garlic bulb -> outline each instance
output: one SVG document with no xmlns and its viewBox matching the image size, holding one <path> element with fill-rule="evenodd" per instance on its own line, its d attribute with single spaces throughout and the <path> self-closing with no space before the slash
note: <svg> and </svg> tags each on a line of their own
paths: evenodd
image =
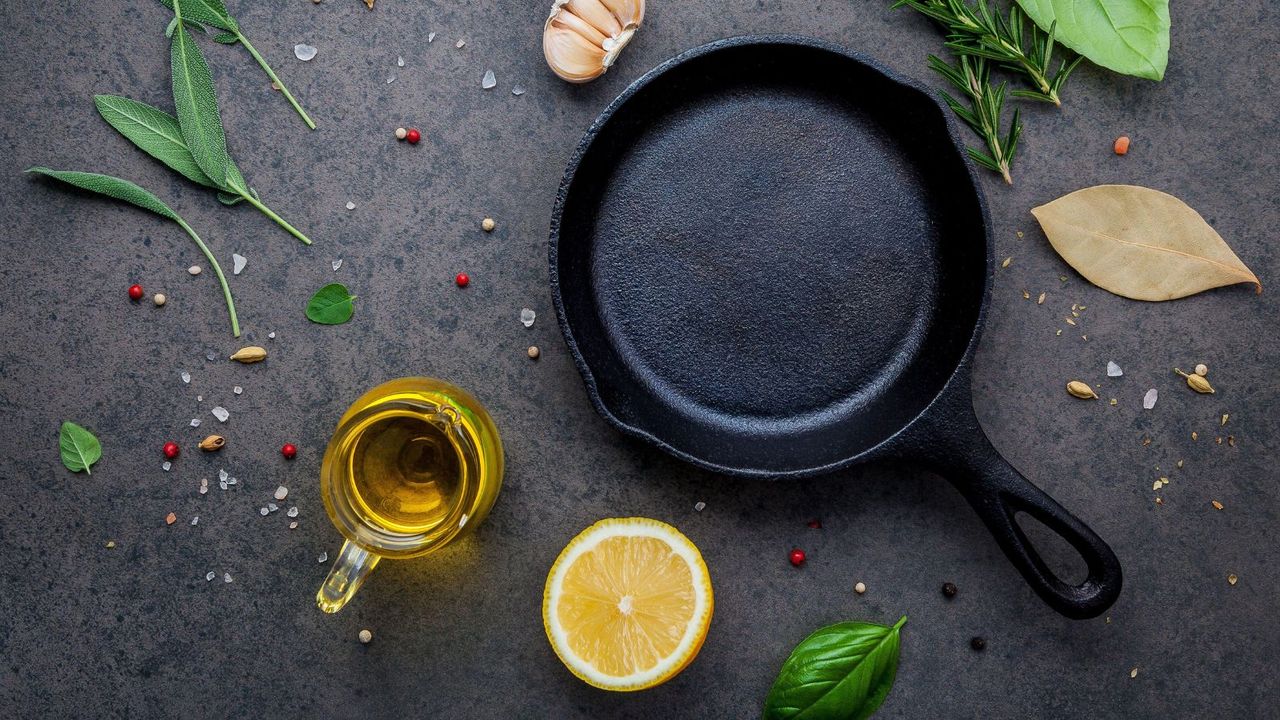
<svg viewBox="0 0 1280 720">
<path fill-rule="evenodd" d="M 543 47 L 546 60 L 553 71 L 564 80 L 576 83 L 586 82 L 603 74 L 613 63 L 640 25 L 644 11 L 644 0 L 555 0 L 549 17 L 544 27 Z"/>
</svg>

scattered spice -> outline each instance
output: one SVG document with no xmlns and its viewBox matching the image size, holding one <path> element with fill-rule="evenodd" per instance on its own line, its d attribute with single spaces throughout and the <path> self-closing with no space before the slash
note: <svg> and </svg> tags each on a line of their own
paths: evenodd
<svg viewBox="0 0 1280 720">
<path fill-rule="evenodd" d="M 1129 674 L 1130 678 L 1136 678 L 1136 677 L 1138 673 L 1138 669 L 1139 668 L 1136 667 L 1132 668 Z"/>
<path fill-rule="evenodd" d="M 535 360 L 540 357 L 540 349 L 536 346 L 530 346 L 527 350 L 527 354 L 529 358 Z"/>
<path fill-rule="evenodd" d="M 955 597 L 958 591 L 957 587 L 954 583 L 946 582 L 941 587 L 941 592 L 943 596 L 949 599 Z"/>
<path fill-rule="evenodd" d="M 162 293 L 156 293 L 153 297 L 153 303 L 158 307 L 164 306 L 167 301 L 166 296 Z"/>
<path fill-rule="evenodd" d="M 407 136 L 407 131 L 404 127 L 399 127 L 395 129 L 394 133 L 397 140 L 405 140 Z"/>
<path fill-rule="evenodd" d="M 1227 580 L 1229 585 L 1233 586 L 1237 584 L 1238 580 L 1238 576 L 1232 572 L 1227 575 Z"/>
<path fill-rule="evenodd" d="M 359 641 L 363 644 L 368 644 L 373 640 L 373 636 L 370 630 L 366 629 L 361 629 L 358 634 Z M 370 2 L 370 7 L 372 7 L 372 2 Z"/>
<path fill-rule="evenodd" d="M 283 457 L 290 460 L 296 457 L 297 453 L 297 449 L 295 445 L 291 443 L 285 443 L 280 450 Z M 282 497 L 277 499 L 283 499 Z"/>
<path fill-rule="evenodd" d="M 983 651 L 986 646 L 986 639 L 980 636 L 973 636 L 970 641 L 970 647 L 975 651 Z"/>
<path fill-rule="evenodd" d="M 165 516 L 165 521 L 167 525 L 171 525 L 175 523 L 177 518 L 175 512 L 170 512 Z"/>
<path fill-rule="evenodd" d="M 1195 374 L 1202 376 L 1206 376 L 1208 372 L 1208 368 L 1206 364 L 1200 363 L 1195 366 L 1194 370 Z"/>
<path fill-rule="evenodd" d="M 1191 434 L 1191 438 L 1193 441 L 1198 440 L 1198 434 L 1196 431 L 1192 431 Z"/>
<path fill-rule="evenodd" d="M 111 549 L 115 548 L 116 544 L 114 540 L 108 540 L 105 544 L 106 549 Z"/>
<path fill-rule="evenodd" d="M 189 274 L 193 276 L 199 275 L 202 271 L 201 267 L 197 265 L 193 265 L 188 268 Z"/>
<path fill-rule="evenodd" d="M 1180 459 L 1176 462 L 1176 467 L 1180 469 L 1183 467 L 1184 461 Z"/>
<path fill-rule="evenodd" d="M 226 445 L 226 440 L 223 436 L 217 435 L 210 435 L 199 442 L 198 447 L 202 450 L 208 452 L 219 450 Z"/>
<path fill-rule="evenodd" d="M 820 529 L 823 527 L 820 519 L 816 518 L 810 520 L 805 524 L 811 529 Z"/>
<path fill-rule="evenodd" d="M 144 296 L 144 290 L 140 284 L 134 284 L 128 288 L 128 295 L 131 300 L 138 301 Z"/>
<path fill-rule="evenodd" d="M 1076 323 L 1072 318 L 1068 317 L 1069 318 L 1065 318 L 1065 320 L 1068 324 L 1072 326 L 1076 326 Z"/>
<path fill-rule="evenodd" d="M 1095 391 L 1087 384 L 1078 380 L 1074 380 L 1067 383 L 1066 388 L 1069 394 L 1080 399 L 1095 399 L 1098 397 Z"/>
<path fill-rule="evenodd" d="M 1192 389 L 1199 393 L 1206 394 L 1212 394 L 1216 392 L 1205 377 L 1205 376 L 1193 373 L 1189 374 L 1184 372 L 1178 368 L 1174 368 L 1175 373 L 1185 378 L 1188 386 Z"/>
<path fill-rule="evenodd" d="M 465 273 L 458 273 L 455 278 L 455 282 L 458 288 L 466 288 L 470 281 L 469 276 Z"/>
<path fill-rule="evenodd" d="M 860 595 L 865 593 L 867 589 L 866 584 L 860 581 L 855 584 L 854 588 L 854 592 Z"/>
<path fill-rule="evenodd" d="M 1025 288 L 1022 292 L 1023 299 L 1030 299 L 1030 294 Z"/>
<path fill-rule="evenodd" d="M 1228 445 L 1231 447 L 1235 447 L 1236 443 L 1235 439 L 1233 435 L 1229 435 L 1227 439 L 1228 441 Z"/>
<path fill-rule="evenodd" d="M 1143 401 L 1143 408 L 1147 410 L 1153 409 L 1158 399 L 1158 389 L 1152 388 L 1145 393 Z"/>
<path fill-rule="evenodd" d="M 789 552 L 789 560 L 792 565 L 799 568 L 806 560 L 806 554 L 802 549 L 794 548 Z"/>
<path fill-rule="evenodd" d="M 235 352 L 229 359 L 246 364 L 259 362 L 266 359 L 267 355 L 267 351 L 263 348 L 259 346 L 247 346 Z"/>
<path fill-rule="evenodd" d="M 1210 502 L 1215 509 L 1220 511 L 1224 509 L 1224 505 L 1216 499 Z"/>
<path fill-rule="evenodd" d="M 1118 404 L 1118 400 L 1115 398 L 1111 398 L 1109 402 L 1111 406 L 1115 406 Z"/>
<path fill-rule="evenodd" d="M 1114 142 L 1113 150 L 1116 155 L 1121 156 L 1126 155 L 1129 149 L 1130 143 L 1130 138 L 1127 136 L 1119 136 Z"/>
<path fill-rule="evenodd" d="M 1046 298 L 1046 292 L 1041 292 L 1037 299 L 1037 304 L 1042 305 Z"/>
<path fill-rule="evenodd" d="M 1012 256 L 1008 256 L 1002 263 L 1000 267 L 1005 268 L 1009 267 L 1012 261 Z"/>
<path fill-rule="evenodd" d="M 1225 413 L 1221 416 L 1221 426 L 1225 426 L 1229 418 L 1229 414 Z"/>
<path fill-rule="evenodd" d="M 180 452 L 180 449 L 177 443 L 171 441 L 164 444 L 162 450 L 165 457 L 171 460 L 177 458 Z"/>
<path fill-rule="evenodd" d="M 481 226 L 483 231 L 487 232 L 491 232 L 495 229 L 496 225 L 495 221 L 489 217 L 485 217 L 482 221 Z"/>
<path fill-rule="evenodd" d="M 421 134 L 419 130 L 415 128 L 411 128 L 406 131 L 405 140 L 410 144 L 417 144 L 421 139 Z"/>
<path fill-rule="evenodd" d="M 287 497 L 288 493 L 287 487 L 283 486 L 278 486 L 278 487 L 272 496 L 277 500 L 283 500 Z"/>
<path fill-rule="evenodd" d="M 1144 437 L 1142 443 L 1143 447 L 1148 446 L 1152 443 L 1152 439 L 1148 437 Z"/>
</svg>

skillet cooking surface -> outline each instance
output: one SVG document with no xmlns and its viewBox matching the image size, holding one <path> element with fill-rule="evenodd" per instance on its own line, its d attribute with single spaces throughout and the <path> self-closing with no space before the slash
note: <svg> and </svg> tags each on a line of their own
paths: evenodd
<svg viewBox="0 0 1280 720">
<path fill-rule="evenodd" d="M 701 466 L 734 474 L 781 475 L 815 473 L 845 464 L 893 435 L 925 409 L 964 358 L 982 313 L 987 273 L 986 230 L 976 191 L 939 107 L 917 88 L 900 83 L 866 62 L 814 43 L 728 42 L 713 50 L 694 51 L 652 72 L 615 101 L 588 134 L 565 178 L 552 232 L 552 277 L 566 334 L 600 413 L 615 424 Z"/>
</svg>

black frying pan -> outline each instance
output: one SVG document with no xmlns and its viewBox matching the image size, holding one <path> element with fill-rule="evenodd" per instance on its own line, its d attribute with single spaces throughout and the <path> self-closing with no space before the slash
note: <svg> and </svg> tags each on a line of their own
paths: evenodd
<svg viewBox="0 0 1280 720">
<path fill-rule="evenodd" d="M 1109 547 L 1089 528 L 1022 476 L 997 453 L 979 427 L 970 398 L 971 359 L 984 320 L 992 271 L 992 245 L 985 205 L 945 111 L 929 92 L 844 49 L 812 39 L 770 36 L 728 39 L 705 45 L 666 62 L 631 85 L 592 125 L 569 163 L 553 213 L 550 240 L 551 284 L 560 324 L 597 411 L 613 425 L 691 463 L 726 475 L 782 478 L 815 475 L 881 456 L 921 460 L 948 478 L 975 509 L 1018 570 L 1049 605 L 1070 618 L 1095 617 L 1111 605 L 1121 589 L 1121 567 Z M 1065 583 L 1048 568 L 1014 519 L 1027 512 L 1067 540 L 1084 557 L 1089 575 L 1079 586 Z"/>
</svg>

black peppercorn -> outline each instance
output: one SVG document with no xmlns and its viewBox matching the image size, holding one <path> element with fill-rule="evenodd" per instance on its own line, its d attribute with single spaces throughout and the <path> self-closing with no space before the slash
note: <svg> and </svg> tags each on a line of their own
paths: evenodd
<svg viewBox="0 0 1280 720">
<path fill-rule="evenodd" d="M 941 591 L 944 596 L 949 599 L 955 597 L 958 590 L 956 585 L 950 582 L 946 582 L 941 586 Z"/>
<path fill-rule="evenodd" d="M 976 651 L 981 651 L 985 649 L 986 645 L 986 640 L 980 636 L 974 636 L 970 641 L 971 648 Z"/>
</svg>

